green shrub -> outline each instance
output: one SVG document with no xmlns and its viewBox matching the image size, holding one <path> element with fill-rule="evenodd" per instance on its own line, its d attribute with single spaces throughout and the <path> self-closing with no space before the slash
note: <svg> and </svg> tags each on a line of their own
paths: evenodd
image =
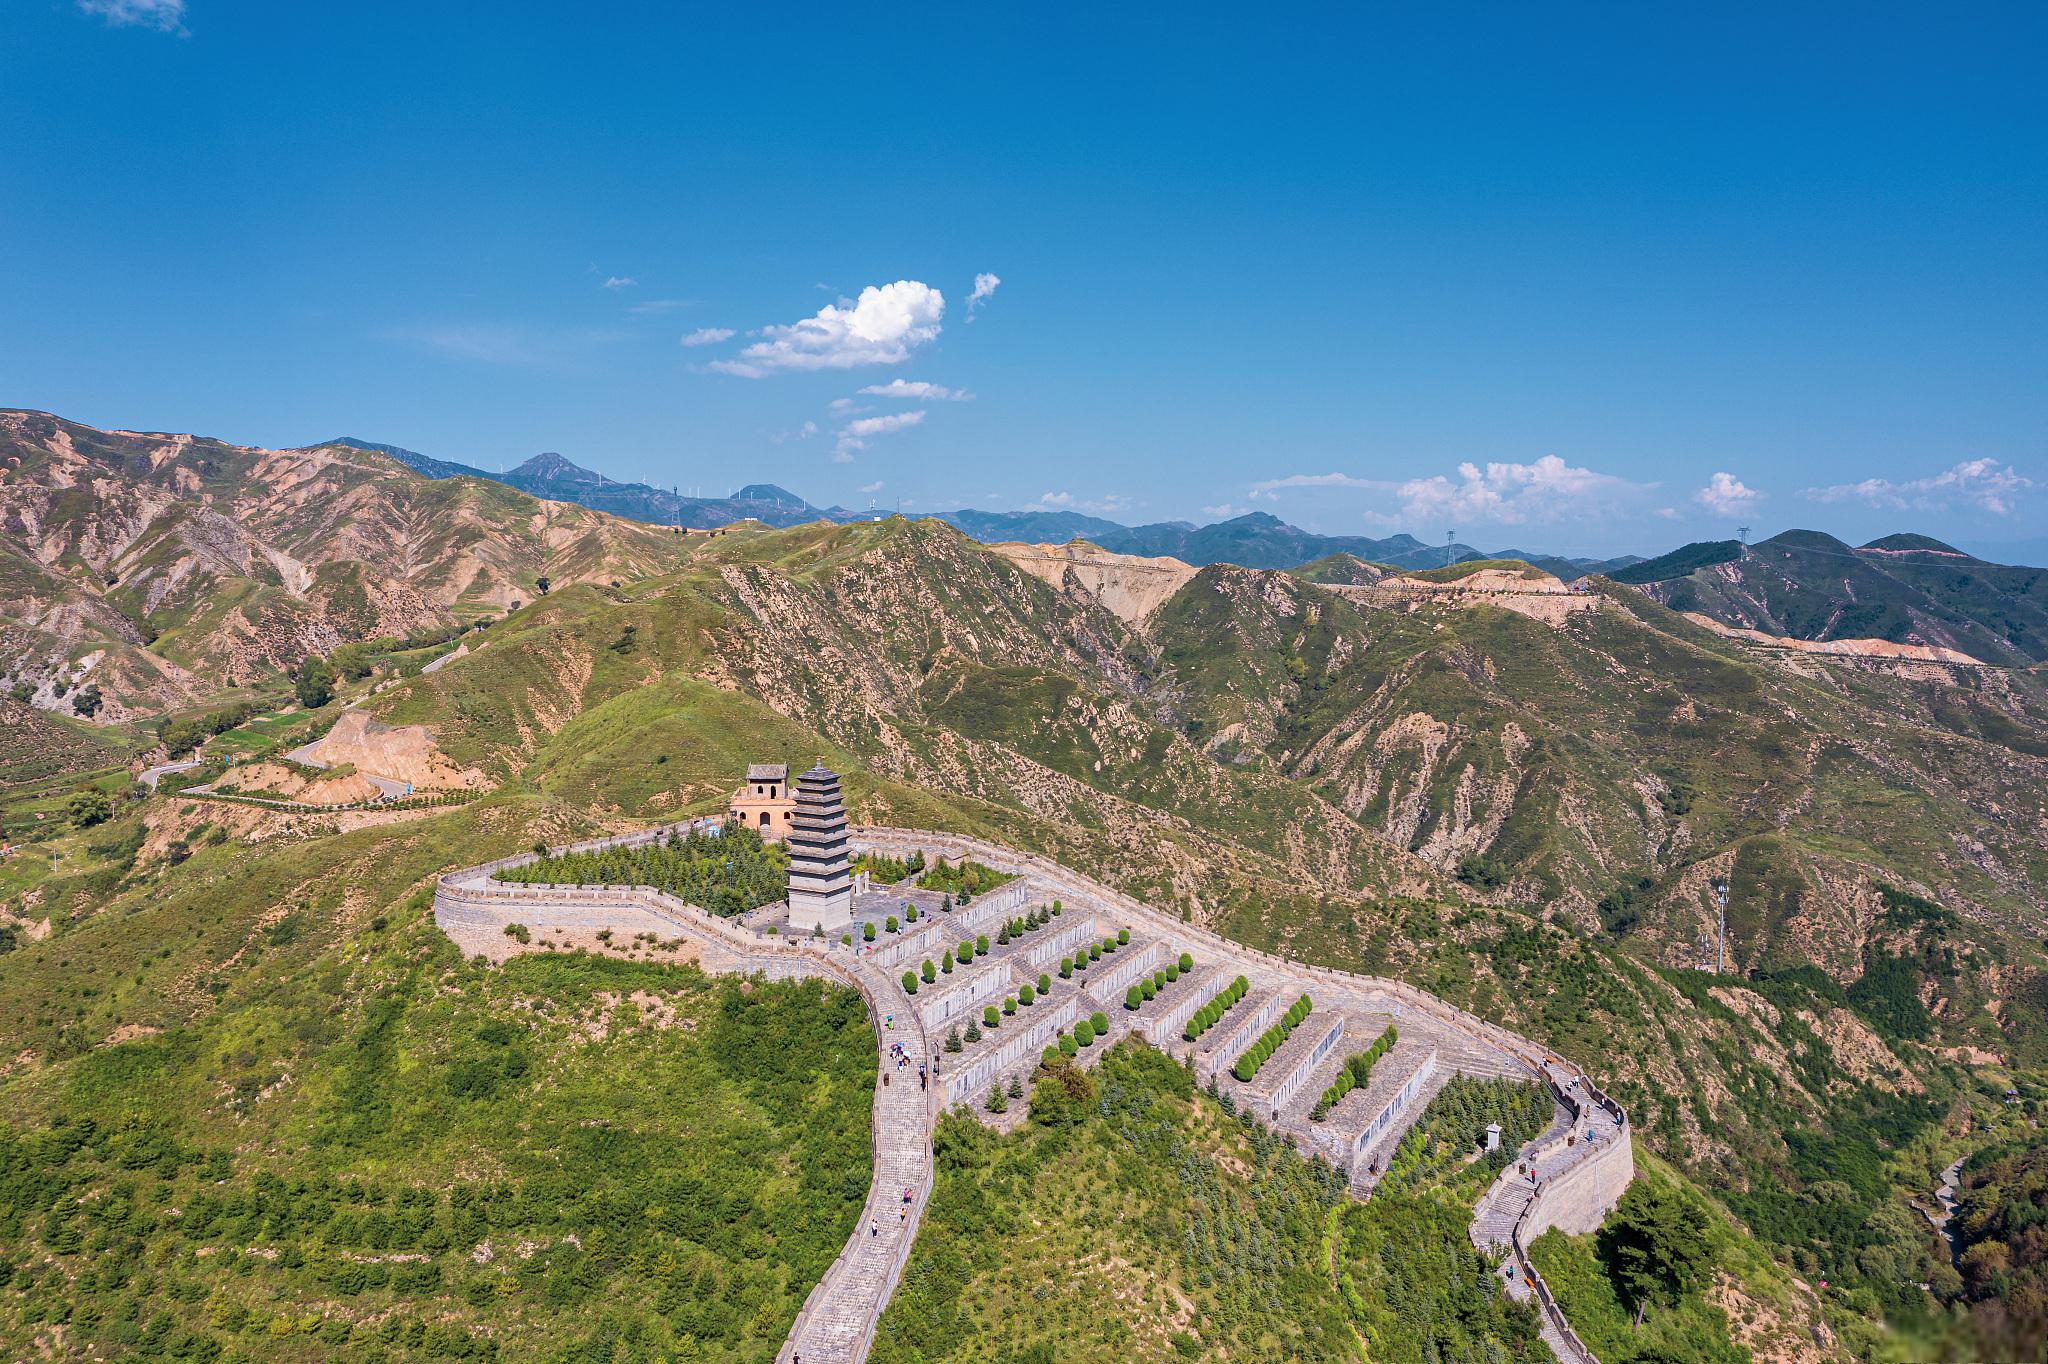
<svg viewBox="0 0 2048 1364">
<path fill-rule="evenodd" d="M 876 940 L 877 934 L 875 926 L 872 922 L 863 923 L 862 932 L 862 939 L 866 942 L 872 942 Z"/>
<path fill-rule="evenodd" d="M 1106 953 L 1113 954 L 1117 949 L 1117 944 L 1114 937 L 1106 937 L 1101 944 L 1102 950 Z"/>
<path fill-rule="evenodd" d="M 1143 999 L 1148 1001 L 1156 998 L 1159 987 L 1148 977 L 1139 987 Z"/>
<path fill-rule="evenodd" d="M 920 972 L 922 980 L 928 984 L 935 981 L 938 973 L 934 963 L 929 959 L 925 959 L 922 963 Z"/>
<path fill-rule="evenodd" d="M 1002 945 L 1009 943 L 1011 937 L 1008 924 L 1005 924 L 999 931 L 996 940 L 997 944 Z"/>
<path fill-rule="evenodd" d="M 1011 1016 L 1015 1014 L 1019 1005 L 1017 996 L 1009 996 L 1004 999 L 1001 1008 L 1002 1015 Z"/>
<path fill-rule="evenodd" d="M 1096 1034 L 1091 1022 L 1087 1020 L 1082 1020 L 1076 1024 L 1073 1037 L 1079 1047 L 1091 1047 Z"/>
<path fill-rule="evenodd" d="M 851 934 L 842 934 L 841 939 L 842 944 L 850 946 L 853 941 Z"/>
<path fill-rule="evenodd" d="M 1139 987 L 1133 985 L 1127 991 L 1124 1001 L 1124 1007 L 1128 1010 L 1135 1011 L 1140 1008 L 1143 997 Z"/>
<path fill-rule="evenodd" d="M 975 1021 L 970 1017 L 965 1029 L 964 1038 L 967 1043 L 978 1042 L 982 1036 L 982 1031 Z"/>
<path fill-rule="evenodd" d="M 1029 1006 L 1033 1004 L 1038 996 L 1032 984 L 1027 983 L 1020 986 L 1016 999 L 1021 1006 Z"/>
<path fill-rule="evenodd" d="M 953 952 L 949 949 L 943 955 L 940 968 L 941 972 L 949 975 L 954 970 L 955 960 Z"/>
<path fill-rule="evenodd" d="M 971 962 L 976 952 L 974 944 L 970 941 L 963 940 L 956 950 L 957 959 L 962 965 Z"/>
<path fill-rule="evenodd" d="M 1059 916 L 1062 912 L 1062 903 L 1057 899 L 1051 903 L 1050 911 L 1053 916 Z"/>
<path fill-rule="evenodd" d="M 1104 1012 L 1097 1010 L 1090 1015 L 1090 1020 L 1094 1027 L 1095 1032 L 1099 1035 L 1107 1033 L 1109 1026 L 1108 1016 Z"/>
<path fill-rule="evenodd" d="M 1170 963 L 1163 973 L 1168 984 L 1177 981 L 1181 972 L 1177 963 Z"/>
<path fill-rule="evenodd" d="M 900 979 L 906 994 L 913 995 L 917 993 L 920 983 L 917 975 L 910 971 L 905 971 Z"/>
<path fill-rule="evenodd" d="M 978 954 L 986 954 L 990 948 L 989 940 L 986 935 L 978 935 L 975 941 L 975 949 Z"/>
<path fill-rule="evenodd" d="M 1000 1012 L 996 1006 L 990 1005 L 985 1007 L 983 1014 L 983 1022 L 986 1027 L 992 1029 L 999 1026 Z"/>
<path fill-rule="evenodd" d="M 906 923 L 913 923 L 917 922 L 919 915 L 919 911 L 915 905 L 906 902 L 904 906 L 904 915 Z"/>
<path fill-rule="evenodd" d="M 1049 974 L 1041 973 L 1037 981 L 1037 990 L 1039 994 L 1046 995 L 1050 993 L 1051 981 Z"/>
<path fill-rule="evenodd" d="M 1058 968 L 1058 973 L 1061 979 L 1071 979 L 1074 963 L 1072 957 L 1063 957 Z"/>
<path fill-rule="evenodd" d="M 1042 1065 L 1049 1067 L 1062 1056 L 1058 1044 L 1046 1046 L 1042 1053 Z"/>
<path fill-rule="evenodd" d="M 1103 948 L 1101 943 L 1091 943 L 1088 952 L 1088 957 L 1091 962 L 1099 960 L 1102 954 Z"/>
<path fill-rule="evenodd" d="M 962 1051 L 962 1036 L 957 1024 L 948 1034 L 944 1041 L 943 1046 L 944 1051 L 950 1054 L 956 1054 Z"/>
<path fill-rule="evenodd" d="M 899 932 L 899 922 L 895 915 L 885 917 L 885 930 L 892 934 Z"/>
<path fill-rule="evenodd" d="M 1193 968 L 1193 960 L 1191 954 L 1183 952 L 1178 959 L 1178 963 L 1179 969 L 1183 972 L 1190 972 Z"/>
<path fill-rule="evenodd" d="M 1062 1034 L 1058 1040 L 1058 1049 L 1063 1056 L 1071 1058 L 1078 1053 L 1079 1045 L 1075 1037 L 1070 1034 Z"/>
<path fill-rule="evenodd" d="M 993 1114 L 1001 1114 L 1007 1110 L 1007 1101 L 1001 1088 L 997 1085 L 992 1084 L 986 1102 L 986 1110 Z"/>
<path fill-rule="evenodd" d="M 1116 940 L 1119 945 L 1127 945 L 1130 941 L 1130 930 L 1126 927 L 1119 929 L 1116 935 Z"/>
</svg>

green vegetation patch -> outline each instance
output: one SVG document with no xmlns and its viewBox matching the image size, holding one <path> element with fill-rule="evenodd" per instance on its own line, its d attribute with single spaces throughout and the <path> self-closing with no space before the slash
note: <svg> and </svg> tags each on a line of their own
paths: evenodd
<svg viewBox="0 0 2048 1364">
<path fill-rule="evenodd" d="M 901 1286 L 885 1311 L 872 1359 L 877 1364 L 997 1360 L 1055 1364 L 1154 1364 L 1183 1359 L 1331 1360 L 1355 1355 L 1353 1337 L 1333 1296 L 1324 1230 L 1344 1196 L 1342 1177 L 1248 1119 L 1232 1119 L 1219 1102 L 1198 1094 L 1189 1071 L 1133 1041 L 1106 1054 L 1091 1074 L 1059 1061 L 1042 1073 L 1031 1100 L 1032 1123 L 1017 1134 L 999 1137 L 969 1119 L 948 1118 L 939 1130 L 937 1185 Z"/>
<path fill-rule="evenodd" d="M 732 916 L 784 897 L 789 855 L 780 844 L 763 840 L 757 832 L 733 822 L 718 832 L 694 829 L 635 848 L 612 848 L 543 856 L 496 873 L 496 880 L 528 884 L 615 884 L 653 886 L 718 915 Z"/>
</svg>

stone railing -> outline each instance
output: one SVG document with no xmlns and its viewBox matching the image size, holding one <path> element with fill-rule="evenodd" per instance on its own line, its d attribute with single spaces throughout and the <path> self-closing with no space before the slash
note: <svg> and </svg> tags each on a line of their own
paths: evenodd
<svg viewBox="0 0 2048 1364">
<path fill-rule="evenodd" d="M 1234 1018 L 1228 1011 L 1197 1045 L 1199 1049 L 1197 1064 L 1198 1077 L 1205 1081 L 1227 1071 L 1240 1054 L 1254 1043 L 1292 1001 L 1283 999 L 1284 992 L 1268 992 L 1253 1011 Z"/>
</svg>

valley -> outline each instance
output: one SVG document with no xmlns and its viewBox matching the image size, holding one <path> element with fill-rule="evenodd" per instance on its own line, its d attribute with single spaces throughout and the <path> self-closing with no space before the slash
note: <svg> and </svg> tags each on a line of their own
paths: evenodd
<svg viewBox="0 0 2048 1364">
<path fill-rule="evenodd" d="M 1040 897 L 1140 906 L 1158 941 L 1381 979 L 1564 1057 L 1629 1114 L 1636 1164 L 1712 1227 L 1713 1269 L 1650 1316 L 1656 1349 L 1712 1360 L 1738 1335 L 1762 1358 L 1968 1357 L 1974 1340 L 2032 1340 L 2024 1267 L 1977 1249 L 1955 1264 L 1911 1204 L 1960 1156 L 1964 1246 L 1983 1244 L 1993 1189 L 2024 1187 L 2048 1062 L 2040 909 L 2048 876 L 2048 697 L 2036 668 L 1962 626 L 1818 630 L 1814 644 L 1880 638 L 1898 652 L 1795 647 L 1784 612 L 1734 624 L 1735 596 L 1671 599 L 1692 576 L 1635 584 L 1496 561 L 1410 569 L 1336 555 L 1295 571 L 1122 555 L 1087 545 L 981 545 L 943 521 L 894 519 L 679 534 L 462 478 L 428 479 L 371 450 L 249 452 L 189 438 L 103 432 L 11 414 L 7 549 L 17 574 L 4 747 L 0 1108 L 17 1176 L 5 1214 L 29 1236 L 0 1303 L 0 1334 L 23 1350 L 283 1340 L 264 1357 L 317 1357 L 325 1329 L 399 1359 L 487 1348 L 548 1359 L 602 1347 L 638 1357 L 773 1358 L 869 1197 L 873 1036 L 851 983 L 739 982 L 595 923 L 557 952 L 457 950 L 435 925 L 434 892 L 447 872 L 549 846 L 719 814 L 748 763 L 828 761 L 860 823 L 1075 877 Z M 1086 1109 L 1048 1126 L 1027 1092 L 985 1134 L 936 1123 L 930 1200 L 900 1295 L 925 1318 L 880 1317 L 875 1358 L 935 1359 L 1001 1348 L 973 1293 L 1036 1293 L 1030 1349 L 1100 1321 L 1088 1358 L 1310 1351 L 1369 1334 L 1400 1357 L 1425 1346 L 1381 1306 L 1423 1261 L 1459 1284 L 1477 1247 L 1431 1239 L 1449 1199 L 1469 1225 L 1486 1186 L 1433 1164 L 1397 1197 L 1262 1223 L 1267 1259 L 1213 1241 L 1190 1207 L 1239 1207 L 1270 1180 L 1309 1198 L 1316 1164 L 1248 1133 L 1235 1080 L 1187 1086 L 1126 1043 L 1090 1067 Z M 1091 1174 L 1030 1204 L 1042 1237 L 1090 1237 L 1094 1264 L 1119 1272 L 1163 1233 L 1210 1249 L 1119 1294 L 1082 1275 L 1018 1282 L 977 1238 L 1024 1225 L 971 1192 L 973 1170 L 1027 1197 L 1030 1170 L 1066 1151 Z M 715 1183 L 743 1149 L 780 1171 L 732 1214 L 755 1247 L 738 1276 L 664 1195 L 596 1173 L 654 1138 L 699 1147 L 672 1176 Z M 1089 1210 L 1122 1159 L 1167 1162 L 1174 1143 L 1204 1152 L 1196 1203 L 1126 1193 L 1146 1228 L 1110 1236 Z M 1527 1251 L 1596 1324 L 1612 1309 L 1591 1237 Z M 179 1224 L 205 1170 L 236 1202 L 232 1262 Z M 338 1291 L 334 1265 L 421 1254 L 439 1274 Z M 1362 1052 L 1385 1011 L 1308 988 Z M 122 1267 L 53 1297 L 74 1235 Z M 1488 1338 L 1538 1350 L 1539 1328 L 1474 1298 Z M 738 1021 L 796 1039 L 766 1068 L 734 1039 Z M 1253 1285 L 1308 1312 L 1299 1338 L 1255 1308 Z M 365 1240 L 423 1188 L 402 1246 Z M 737 1088 L 728 1131 L 685 1097 Z M 532 1210 L 564 1178 L 585 1192 L 571 1215 Z M 534 1247 L 517 1264 L 464 1257 L 507 1236 Z M 133 1212 L 51 1219 L 59 1194 Z M 508 1129 L 545 1074 L 564 1099 Z M 804 1114 L 830 1114 L 812 1156 L 794 1161 Z M 1708 970 L 1720 945 L 1714 884 L 1728 884 L 1724 975 Z M 489 1238 L 452 1199 L 490 1198 Z M 1652 1345 L 1625 1323 L 1598 1357 Z M 144 1129 L 159 1164 L 124 1165 Z M 195 759 L 150 790 L 137 774 Z"/>
</svg>

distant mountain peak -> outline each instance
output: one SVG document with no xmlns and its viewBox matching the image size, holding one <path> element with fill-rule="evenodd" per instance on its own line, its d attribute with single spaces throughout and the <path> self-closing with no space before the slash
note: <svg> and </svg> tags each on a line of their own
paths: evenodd
<svg viewBox="0 0 2048 1364">
<path fill-rule="evenodd" d="M 543 452 L 523 462 L 513 470 L 513 474 L 551 481 L 601 482 L 601 475 L 578 465 L 557 452 Z"/>
<path fill-rule="evenodd" d="M 739 489 L 730 499 L 737 502 L 762 503 L 791 508 L 809 510 L 809 505 L 804 499 L 789 491 L 773 484 L 749 484 Z"/>
</svg>

